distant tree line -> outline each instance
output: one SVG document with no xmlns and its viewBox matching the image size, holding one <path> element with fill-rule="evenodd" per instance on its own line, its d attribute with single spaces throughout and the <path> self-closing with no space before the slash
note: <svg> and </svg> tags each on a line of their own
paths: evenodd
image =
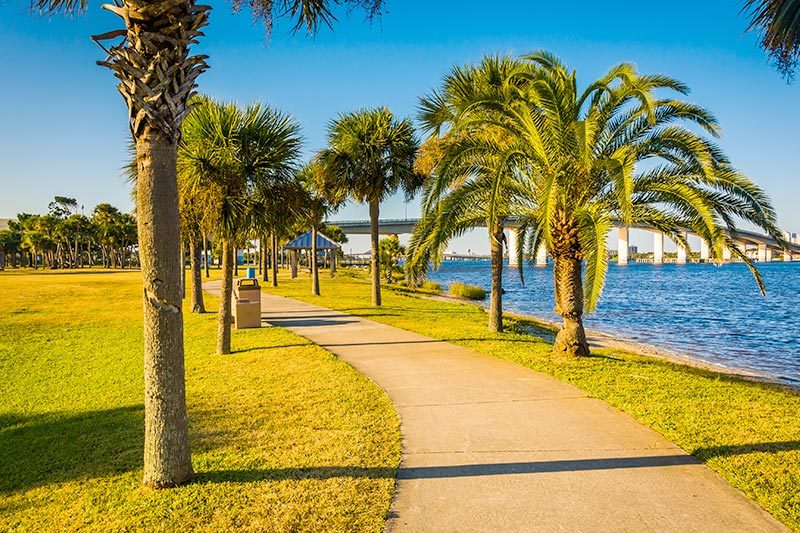
<svg viewBox="0 0 800 533">
<path fill-rule="evenodd" d="M 21 213 L 9 222 L 9 228 L 0 232 L 0 268 L 17 268 L 21 267 L 59 269 L 101 266 L 108 268 L 131 268 L 138 265 L 136 222 L 134 216 L 106 203 L 97 205 L 89 217 L 79 212 L 77 199 L 57 196 L 48 206 L 48 212 L 44 214 Z"/>
</svg>

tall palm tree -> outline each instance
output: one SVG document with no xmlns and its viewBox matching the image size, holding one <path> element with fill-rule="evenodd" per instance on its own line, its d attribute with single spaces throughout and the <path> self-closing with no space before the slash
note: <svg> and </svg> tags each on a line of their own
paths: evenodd
<svg viewBox="0 0 800 533">
<path fill-rule="evenodd" d="M 320 229 L 329 215 L 344 203 L 346 196 L 341 188 L 331 187 L 326 190 L 325 170 L 322 164 L 317 160 L 303 166 L 297 173 L 297 179 L 302 191 L 302 199 L 299 211 L 300 220 L 311 229 L 311 239 L 310 262 L 313 295 L 320 296 L 318 255 L 317 242 Z"/>
<path fill-rule="evenodd" d="M 194 0 L 120 0 L 102 7 L 121 17 L 123 27 L 92 38 L 99 43 L 114 41 L 113 45 L 104 48 L 108 55 L 100 64 L 111 69 L 120 81 L 118 88 L 128 107 L 129 124 L 135 141 L 139 179 L 137 183 L 137 218 L 141 267 L 144 286 L 145 417 L 144 484 L 157 488 L 179 485 L 193 476 L 188 440 L 188 421 L 186 415 L 183 340 L 183 318 L 181 312 L 181 264 L 178 222 L 178 204 L 176 175 L 177 151 L 182 122 L 190 110 L 189 102 L 193 94 L 198 76 L 207 68 L 205 55 L 191 55 L 191 47 L 203 36 L 202 29 L 208 22 L 209 6 L 200 5 Z M 275 17 L 287 16 L 295 21 L 295 30 L 306 28 L 311 34 L 322 24 L 331 27 L 335 19 L 332 6 L 342 4 L 365 9 L 368 19 L 381 13 L 383 0 L 231 0 L 234 8 L 246 7 L 270 29 Z M 32 0 L 33 7 L 45 13 L 76 12 L 87 9 L 88 0 Z"/>
<path fill-rule="evenodd" d="M 218 354 L 229 354 L 231 349 L 231 297 L 235 243 L 245 238 L 251 230 L 253 221 L 251 205 L 256 191 L 269 189 L 271 185 L 291 181 L 301 145 L 299 126 L 288 116 L 258 103 L 250 105 L 243 109 L 233 104 L 201 99 L 184 123 L 178 166 L 180 174 L 190 187 L 197 189 L 207 188 L 216 201 L 213 211 L 217 233 L 222 242 L 223 259 L 222 290 L 218 320 L 218 335 L 217 350 Z"/>
<path fill-rule="evenodd" d="M 191 287 L 191 298 L 190 305 L 192 313 L 205 313 L 205 309 L 202 285 L 202 278 L 201 255 L 203 246 L 204 230 L 208 223 L 209 216 L 214 204 L 213 189 L 196 187 L 191 175 L 183 177 L 180 172 L 178 177 L 179 197 L 179 207 L 181 234 L 184 242 L 188 247 L 190 259 Z"/>
<path fill-rule="evenodd" d="M 422 217 L 412 235 L 406 267 L 411 279 L 418 278 L 425 270 L 431 260 L 438 266 L 445 248 L 451 239 L 472 228 L 483 226 L 487 227 L 491 253 L 491 289 L 488 330 L 498 332 L 502 331 L 502 291 L 504 225 L 511 213 L 513 192 L 518 184 L 500 154 L 483 151 L 461 150 L 460 137 L 467 136 L 475 140 L 484 139 L 486 148 L 502 145 L 505 133 L 499 128 L 485 125 L 459 124 L 460 117 L 476 97 L 490 91 L 504 90 L 505 85 L 521 79 L 516 74 L 526 67 L 522 62 L 506 57 L 486 57 L 479 66 L 455 67 L 445 78 L 441 89 L 420 100 L 420 122 L 432 134 L 422 147 L 417 163 L 419 171 L 429 176 L 425 183 Z"/>
<path fill-rule="evenodd" d="M 800 0 L 747 0 L 742 10 L 750 20 L 750 25 L 748 29 L 758 31 L 761 36 L 761 45 L 775 61 L 780 72 L 790 80 L 795 73 L 800 55 Z"/>
<path fill-rule="evenodd" d="M 321 164 L 325 191 L 340 196 L 345 194 L 359 203 L 368 203 L 371 226 L 372 303 L 376 306 L 381 306 L 380 280 L 379 229 L 380 203 L 401 189 L 409 200 L 423 184 L 423 177 L 414 170 L 414 163 L 419 145 L 410 119 L 397 120 L 388 108 L 381 107 L 373 109 L 364 109 L 341 115 L 330 124 L 328 130 L 328 147 L 318 154 L 318 160 Z"/>
<path fill-rule="evenodd" d="M 554 347 L 555 351 L 581 356 L 589 353 L 582 321 L 585 310 L 594 310 L 603 289 L 607 267 L 606 236 L 615 218 L 628 225 L 644 225 L 658 229 L 687 249 L 686 230 L 696 234 L 710 246 L 714 258 L 721 259 L 725 247 L 748 264 L 762 292 L 764 287 L 757 269 L 732 241 L 739 220 L 758 226 L 782 243 L 773 207 L 764 192 L 751 180 L 737 171 L 719 147 L 708 138 L 720 135 L 716 119 L 707 110 L 678 98 L 656 96 L 669 90 L 685 96 L 689 88 L 674 79 L 660 75 L 640 75 L 631 64 L 619 64 L 579 93 L 576 75 L 551 54 L 542 51 L 526 57 L 532 68 L 513 75 L 520 80 L 505 84 L 505 89 L 486 91 L 465 108 L 457 126 L 498 128 L 505 133 L 503 144 L 465 135 L 458 138 L 455 150 L 502 157 L 519 182 L 516 210 L 521 214 L 521 237 L 530 252 L 545 243 L 554 259 L 555 311 L 564 319 Z M 704 130 L 707 135 L 697 134 L 689 125 Z"/>
</svg>

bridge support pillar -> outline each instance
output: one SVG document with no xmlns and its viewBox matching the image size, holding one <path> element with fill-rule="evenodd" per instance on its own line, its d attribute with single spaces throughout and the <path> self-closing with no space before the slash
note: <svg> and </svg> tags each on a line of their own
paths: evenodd
<svg viewBox="0 0 800 533">
<path fill-rule="evenodd" d="M 546 247 L 544 243 L 542 243 L 537 250 L 535 258 L 535 266 L 547 266 L 547 251 Z"/>
<path fill-rule="evenodd" d="M 763 262 L 767 261 L 767 248 L 765 244 L 759 244 L 758 246 L 757 257 L 757 261 L 759 262 Z"/>
<path fill-rule="evenodd" d="M 677 243 L 677 248 L 676 253 L 677 251 L 676 264 L 687 264 L 687 249 L 683 247 L 680 243 Z M 688 234 L 684 232 L 683 236 L 686 238 L 688 237 Z"/>
<path fill-rule="evenodd" d="M 769 262 L 773 261 L 773 252 L 771 248 L 767 247 L 765 255 L 765 261 L 768 262 Z"/>
<path fill-rule="evenodd" d="M 519 243 L 518 232 L 512 228 L 508 233 L 506 241 L 509 261 L 509 267 L 515 268 L 519 268 L 518 253 L 518 249 Z"/>
<path fill-rule="evenodd" d="M 710 258 L 710 249 L 708 244 L 705 240 L 701 238 L 700 255 L 701 262 L 708 262 Z"/>
<path fill-rule="evenodd" d="M 793 260 L 791 251 L 784 250 L 783 257 L 784 262 L 790 262 Z M 784 231 L 782 235 L 784 239 L 787 243 L 793 243 L 792 235 L 790 232 Z"/>
<path fill-rule="evenodd" d="M 724 246 L 722 252 L 722 257 L 723 261 L 728 261 L 728 262 L 732 260 L 732 253 L 731 249 L 726 246 Z"/>
<path fill-rule="evenodd" d="M 653 265 L 659 265 L 664 263 L 664 234 L 659 231 L 653 233 Z"/>
<path fill-rule="evenodd" d="M 654 239 L 653 264 L 663 264 L 664 258 L 664 235 L 661 231 L 657 231 L 653 233 Z"/>
<path fill-rule="evenodd" d="M 747 243 L 741 242 L 743 243 L 737 243 L 737 248 L 741 251 L 742 255 L 743 253 L 746 257 L 748 252 L 748 247 Z"/>
<path fill-rule="evenodd" d="M 626 227 L 619 227 L 618 230 L 618 265 L 627 265 L 629 257 L 629 229 Z"/>
</svg>

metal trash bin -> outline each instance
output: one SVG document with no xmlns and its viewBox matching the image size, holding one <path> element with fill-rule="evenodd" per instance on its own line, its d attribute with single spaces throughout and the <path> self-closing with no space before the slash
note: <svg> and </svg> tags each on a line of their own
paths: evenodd
<svg viewBox="0 0 800 533">
<path fill-rule="evenodd" d="M 234 323 L 236 329 L 256 328 L 261 328 L 261 291 L 257 279 L 252 278 L 238 279 L 234 291 L 233 311 Z"/>
</svg>

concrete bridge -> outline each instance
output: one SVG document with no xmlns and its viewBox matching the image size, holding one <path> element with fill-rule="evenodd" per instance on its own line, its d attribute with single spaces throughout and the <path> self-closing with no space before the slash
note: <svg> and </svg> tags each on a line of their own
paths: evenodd
<svg viewBox="0 0 800 533">
<path fill-rule="evenodd" d="M 754 232 L 741 230 L 732 237 L 738 248 L 758 262 L 768 262 L 781 258 L 785 261 L 792 261 L 795 256 L 800 256 L 800 239 L 797 234 L 784 233 L 785 240 L 791 243 L 788 251 L 784 250 L 773 237 Z M 629 236 L 630 228 L 652 232 L 654 241 L 653 263 L 660 264 L 665 262 L 664 246 L 665 238 L 664 234 L 653 227 L 641 225 L 626 226 L 620 221 L 615 221 L 614 225 L 618 233 L 618 264 L 628 264 L 630 255 Z M 382 235 L 390 235 L 411 234 L 418 221 L 418 217 L 409 219 L 387 219 L 379 221 L 379 230 Z M 518 237 L 517 233 L 518 223 L 516 217 L 509 217 L 506 222 L 508 255 L 510 266 L 518 266 L 517 257 Z M 370 220 L 343 220 L 328 223 L 339 226 L 347 235 L 370 235 Z M 542 246 L 536 253 L 535 264 L 541 266 L 547 264 L 547 250 Z M 675 262 L 679 264 L 688 263 L 688 251 L 678 245 Z M 710 258 L 710 251 L 706 243 L 701 240 L 700 253 L 700 262 L 707 262 Z M 723 261 L 732 260 L 732 252 L 726 248 L 723 252 Z M 692 234 L 688 231 L 684 233 L 687 237 Z"/>
</svg>

